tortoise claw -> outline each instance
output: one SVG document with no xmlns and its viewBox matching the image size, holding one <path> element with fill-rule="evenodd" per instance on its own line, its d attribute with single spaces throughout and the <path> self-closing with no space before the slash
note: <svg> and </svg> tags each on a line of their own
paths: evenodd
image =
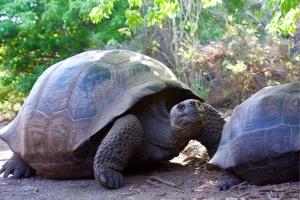
<svg viewBox="0 0 300 200">
<path fill-rule="evenodd" d="M 99 172 L 97 173 L 95 173 L 95 177 L 98 182 L 103 186 L 107 188 L 112 188 L 116 189 L 122 187 L 124 187 L 124 179 L 123 175 L 119 172 L 104 166 L 101 166 Z"/>
<path fill-rule="evenodd" d="M 24 161 L 18 156 L 17 155 L 13 155 L 2 167 L 0 170 L 0 174 L 2 174 L 4 171 L 3 177 L 6 178 L 10 175 L 8 174 L 13 174 L 14 176 L 14 178 L 18 178 L 22 176 L 28 177 L 35 174 L 36 172 L 31 166 Z"/>
<path fill-rule="evenodd" d="M 27 168 L 24 175 L 26 178 L 31 176 L 35 174 L 36 172 L 33 168 L 29 167 L 27 167 Z"/>
<path fill-rule="evenodd" d="M 220 174 L 220 176 L 217 185 L 218 191 L 226 191 L 232 187 L 241 183 L 242 181 L 242 179 L 240 177 L 233 173 L 226 170 L 221 169 Z"/>
<path fill-rule="evenodd" d="M 0 174 L 2 174 L 5 170 L 5 169 L 2 165 L 2 168 L 0 170 Z"/>
<path fill-rule="evenodd" d="M 227 191 L 227 186 L 223 185 L 222 188 L 223 191 Z M 221 188 L 221 187 L 220 186 L 220 188 Z"/>
<path fill-rule="evenodd" d="M 3 178 L 7 178 L 13 169 L 12 168 L 8 166 L 6 168 L 5 164 L 4 164 L 1 170 L 1 171 L 5 171 L 4 172 Z"/>
<path fill-rule="evenodd" d="M 22 173 L 22 170 L 19 168 L 18 168 L 14 170 L 13 176 L 16 178 L 20 177 Z"/>
</svg>

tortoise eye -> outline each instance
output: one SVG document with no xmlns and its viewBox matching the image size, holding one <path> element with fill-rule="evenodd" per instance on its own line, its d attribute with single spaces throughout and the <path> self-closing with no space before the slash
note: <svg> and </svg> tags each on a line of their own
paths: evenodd
<svg viewBox="0 0 300 200">
<path fill-rule="evenodd" d="M 177 109 L 181 111 L 185 109 L 185 105 L 183 104 L 178 104 Z"/>
</svg>

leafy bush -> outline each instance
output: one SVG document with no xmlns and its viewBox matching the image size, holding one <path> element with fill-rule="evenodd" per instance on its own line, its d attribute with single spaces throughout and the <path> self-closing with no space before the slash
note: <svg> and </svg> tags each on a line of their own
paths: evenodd
<svg viewBox="0 0 300 200">
<path fill-rule="evenodd" d="M 92 49 L 104 47 L 108 43 L 112 43 L 112 41 L 122 42 L 127 38 L 116 30 L 122 27 L 125 22 L 124 10 L 129 6 L 122 1 L 116 1 L 112 15 L 110 20 L 107 19 L 96 25 L 91 22 L 89 16 L 91 9 L 96 5 L 96 1 L 71 1 L 51 0 L 46 2 L 35 0 L 4 0 L 0 2 L 0 107 L 0 112 L 4 113 L 9 111 L 16 112 L 28 94 L 36 80 L 44 70 L 53 64 L 81 52 Z"/>
</svg>

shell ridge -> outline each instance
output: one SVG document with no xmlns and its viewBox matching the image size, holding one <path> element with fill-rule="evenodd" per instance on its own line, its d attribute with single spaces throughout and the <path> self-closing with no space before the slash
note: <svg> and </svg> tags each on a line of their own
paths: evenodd
<svg viewBox="0 0 300 200">
<path fill-rule="evenodd" d="M 43 84 L 39 90 L 38 94 L 36 98 L 37 99 L 40 99 L 40 97 L 47 82 L 53 73 L 48 72 L 49 74 L 46 79 L 43 83 Z M 58 64 L 57 65 L 57 66 L 53 68 L 51 72 L 52 72 L 54 71 L 62 65 L 64 61 L 62 61 Z M 33 111 L 34 109 L 35 111 L 38 104 L 38 102 L 36 99 L 35 103 Z"/>
<path fill-rule="evenodd" d="M 115 68 L 119 75 L 119 82 L 121 87 L 121 91 L 119 95 L 104 108 L 103 111 L 105 110 L 113 104 L 124 92 L 124 81 L 123 79 L 121 70 L 119 66 L 121 63 L 120 63 L 116 65 L 109 63 L 109 66 L 110 64 L 112 68 Z M 108 120 L 107 112 L 105 112 L 105 118 L 106 122 L 110 122 L 109 118 Z M 127 61 L 123 62 L 122 63 L 124 63 L 129 62 Z M 105 63 L 107 62 L 102 62 Z"/>
<path fill-rule="evenodd" d="M 52 127 L 48 124 L 52 124 L 53 125 L 55 121 L 55 118 L 53 117 L 55 113 L 62 113 L 66 112 L 67 116 L 66 115 L 67 119 L 69 117 L 74 123 L 74 120 L 68 109 L 69 108 L 65 108 L 65 109 L 59 111 L 52 114 L 52 115 L 49 119 L 48 121 L 47 132 L 50 133 L 50 128 Z M 73 129 L 72 124 L 70 127 L 69 124 L 64 121 L 65 122 L 61 122 L 62 124 L 67 125 L 67 129 L 68 127 L 69 129 L 67 133 L 67 136 L 64 138 L 69 138 L 71 133 L 72 133 L 72 127 Z M 47 146 L 50 151 L 52 150 L 51 145 L 52 140 L 51 139 L 50 134 L 46 134 L 47 144 Z M 67 140 L 69 139 L 65 140 L 65 147 L 66 149 L 64 150 L 67 150 L 69 146 L 69 140 Z M 62 149 L 58 149 L 56 150 L 60 150 Z"/>
</svg>

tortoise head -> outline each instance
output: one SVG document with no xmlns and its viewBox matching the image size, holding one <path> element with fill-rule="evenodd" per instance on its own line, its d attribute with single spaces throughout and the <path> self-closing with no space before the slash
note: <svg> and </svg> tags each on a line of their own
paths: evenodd
<svg viewBox="0 0 300 200">
<path fill-rule="evenodd" d="M 179 140 L 183 141 L 187 141 L 198 133 L 204 126 L 206 120 L 204 107 L 202 105 L 200 101 L 192 99 L 188 99 L 175 105 L 171 110 L 170 115 L 171 125 L 174 133 L 173 133 L 179 143 Z"/>
</svg>

